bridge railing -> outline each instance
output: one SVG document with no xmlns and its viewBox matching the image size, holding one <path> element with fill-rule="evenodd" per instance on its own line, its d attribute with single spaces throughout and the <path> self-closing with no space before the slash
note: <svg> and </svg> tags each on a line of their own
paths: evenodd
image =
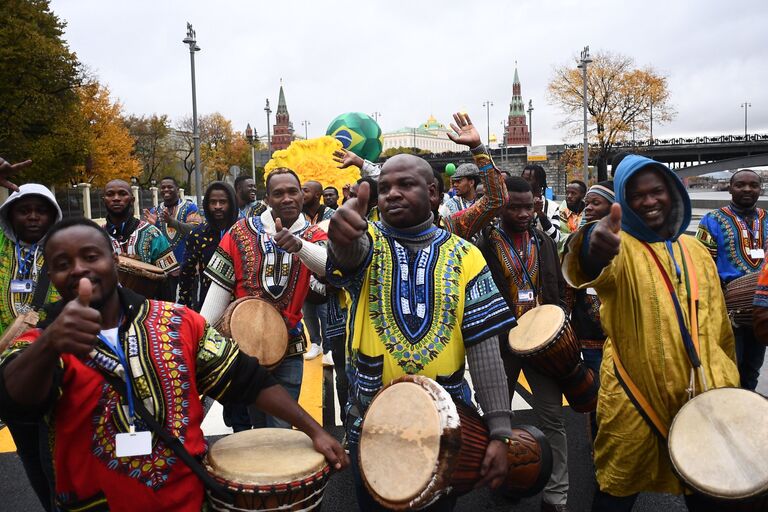
<svg viewBox="0 0 768 512">
<path fill-rule="evenodd" d="M 678 137 L 663 139 L 658 138 L 641 140 L 626 140 L 618 141 L 613 144 L 613 148 L 627 148 L 648 147 L 689 145 L 712 144 L 737 143 L 768 142 L 768 134 L 749 134 L 747 135 L 731 135 L 709 136 L 685 137 Z M 571 149 L 583 148 L 583 144 L 566 144 L 566 148 Z M 591 143 L 590 146 L 596 146 Z"/>
</svg>

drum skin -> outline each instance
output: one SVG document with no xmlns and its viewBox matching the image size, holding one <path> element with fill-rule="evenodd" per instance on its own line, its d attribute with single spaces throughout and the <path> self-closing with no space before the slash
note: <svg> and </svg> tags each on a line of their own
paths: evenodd
<svg viewBox="0 0 768 512">
<path fill-rule="evenodd" d="M 752 322 L 753 302 L 756 289 L 759 272 L 754 272 L 735 279 L 727 284 L 724 296 L 728 313 L 734 325 L 739 326 L 751 326 Z"/>
<path fill-rule="evenodd" d="M 470 491 L 481 478 L 480 469 L 490 439 L 487 428 L 478 413 L 467 405 L 453 401 L 447 391 L 428 377 L 408 375 L 395 380 L 376 395 L 370 405 L 363 420 L 359 454 L 362 479 L 369 493 L 383 506 L 392 510 L 418 510 L 426 507 L 448 493 L 462 494 Z M 508 451 L 509 475 L 502 487 L 507 495 L 524 496 L 539 493 L 549 479 L 552 465 L 551 449 L 544 435 L 536 427 L 523 426 L 514 428 Z"/>
<path fill-rule="evenodd" d="M 234 503 L 225 503 L 208 493 L 209 505 L 215 510 L 271 510 L 278 509 L 286 511 L 312 510 L 320 506 L 324 489 L 328 480 L 330 469 L 322 455 L 314 450 L 311 439 L 305 434 L 297 430 L 264 428 L 245 431 L 227 436 L 214 443 L 205 458 L 205 467 L 212 477 L 232 491 L 235 496 Z"/>
<path fill-rule="evenodd" d="M 219 333 L 234 340 L 243 352 L 258 359 L 260 364 L 266 368 L 271 369 L 277 366 L 285 356 L 288 344 L 288 334 L 284 319 L 278 310 L 268 303 L 255 297 L 243 297 L 231 303 L 226 309 L 221 318 L 214 326 Z"/>
<path fill-rule="evenodd" d="M 670 428 L 668 440 L 670 459 L 676 473 L 686 485 L 711 502 L 713 510 L 744 511 L 748 512 L 768 510 L 768 399 L 754 392 L 736 388 L 718 388 L 700 394 L 685 404 L 676 415 Z"/>
<path fill-rule="evenodd" d="M 518 321 L 518 325 L 510 330 L 508 340 L 510 350 L 519 357 L 525 360 L 539 372 L 554 379 L 558 384 L 572 409 L 578 412 L 591 412 L 596 410 L 599 385 L 593 371 L 585 366 L 581 360 L 578 340 L 563 309 L 554 305 L 541 305 L 523 314 Z"/>
<path fill-rule="evenodd" d="M 118 277 L 121 285 L 132 290 L 141 295 L 148 298 L 153 298 L 157 297 L 160 285 L 165 278 L 165 274 L 161 268 L 129 257 L 124 255 L 119 255 L 118 270 Z"/>
</svg>

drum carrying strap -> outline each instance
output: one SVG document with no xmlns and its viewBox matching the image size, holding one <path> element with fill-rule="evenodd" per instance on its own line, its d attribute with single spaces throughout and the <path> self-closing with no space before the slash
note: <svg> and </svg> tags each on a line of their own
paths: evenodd
<svg viewBox="0 0 768 512">
<path fill-rule="evenodd" d="M 234 503 L 234 495 L 223 485 L 215 480 L 204 468 L 197 459 L 188 452 L 179 439 L 173 436 L 160 425 L 152 414 L 146 409 L 141 400 L 137 400 L 134 405 L 135 411 L 150 430 L 160 437 L 163 441 L 190 469 L 215 496 L 230 503 Z M 102 374 L 105 379 L 121 397 L 124 401 L 126 398 L 126 385 L 121 379 L 102 370 Z"/>
<path fill-rule="evenodd" d="M 678 241 L 678 245 L 683 255 L 683 263 L 686 289 L 688 297 L 689 321 L 690 329 L 686 326 L 682 309 L 671 280 L 658 257 L 647 242 L 642 243 L 652 257 L 658 268 L 673 302 L 686 353 L 692 366 L 690 385 L 688 391 L 691 398 L 695 391 L 695 370 L 699 371 L 700 383 L 704 391 L 708 388 L 699 355 L 700 348 L 698 332 L 698 281 L 690 255 L 685 245 Z M 634 382 L 622 364 L 615 344 L 613 350 L 613 360 L 617 378 L 635 407 L 656 434 L 665 439 L 668 437 L 668 426 L 664 424 L 659 416 Z M 668 247 L 672 254 L 671 243 Z"/>
</svg>

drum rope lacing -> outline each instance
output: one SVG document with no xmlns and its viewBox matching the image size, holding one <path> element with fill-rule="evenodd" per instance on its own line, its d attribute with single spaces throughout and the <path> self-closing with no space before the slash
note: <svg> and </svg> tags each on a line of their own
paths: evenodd
<svg viewBox="0 0 768 512">
<path fill-rule="evenodd" d="M 291 510 L 294 512 L 306 512 L 316 509 L 322 502 L 322 496 L 308 507 L 294 510 L 294 507 L 314 498 L 318 495 L 323 493 L 328 482 L 327 481 L 318 489 L 303 499 L 295 502 L 269 509 L 257 509 L 263 512 L 277 512 L 287 510 Z M 256 509 L 249 508 L 249 509 L 240 508 L 226 502 L 217 498 L 208 490 L 208 497 L 212 504 L 215 510 L 238 512 L 251 512 Z M 216 503 L 220 506 L 225 508 L 217 508 Z"/>
</svg>

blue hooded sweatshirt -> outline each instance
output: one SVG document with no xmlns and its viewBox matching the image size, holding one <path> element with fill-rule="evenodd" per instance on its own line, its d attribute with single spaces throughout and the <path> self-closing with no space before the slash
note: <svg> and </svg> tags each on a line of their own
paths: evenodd
<svg viewBox="0 0 768 512">
<path fill-rule="evenodd" d="M 614 185 L 616 200 L 622 207 L 622 230 L 639 240 L 650 243 L 659 242 L 675 241 L 685 232 L 691 221 L 691 205 L 689 196 L 680 178 L 665 165 L 648 158 L 637 155 L 629 155 L 623 159 L 616 171 Z M 632 210 L 627 201 L 626 186 L 632 176 L 641 170 L 649 167 L 659 171 L 664 177 L 669 187 L 672 205 L 669 217 L 666 221 L 672 225 L 672 237 L 665 239 L 661 237 L 648 227 L 642 219 Z"/>
</svg>

